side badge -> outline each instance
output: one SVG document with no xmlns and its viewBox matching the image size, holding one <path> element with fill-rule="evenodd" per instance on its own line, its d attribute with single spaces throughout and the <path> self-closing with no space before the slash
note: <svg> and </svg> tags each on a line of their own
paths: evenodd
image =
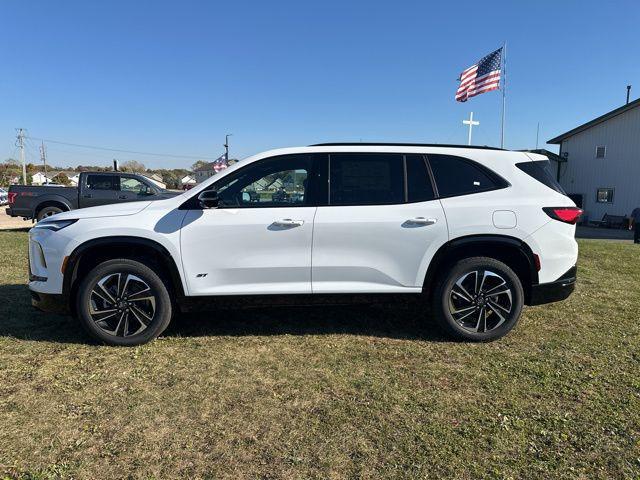
<svg viewBox="0 0 640 480">
<path fill-rule="evenodd" d="M 202 278 L 207 276 L 207 273 L 200 273 L 196 275 L 196 278 Z"/>
</svg>

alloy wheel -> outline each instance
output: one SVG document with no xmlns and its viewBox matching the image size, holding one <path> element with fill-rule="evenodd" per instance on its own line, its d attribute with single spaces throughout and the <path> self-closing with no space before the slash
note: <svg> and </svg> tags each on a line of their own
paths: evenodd
<svg viewBox="0 0 640 480">
<path fill-rule="evenodd" d="M 126 337 L 138 334 L 146 329 L 153 321 L 156 310 L 156 297 L 150 286 L 138 276 L 128 273 L 112 273 L 100 279 L 91 290 L 89 301 L 89 314 L 97 327 L 109 335 L 120 337 Z"/>
<path fill-rule="evenodd" d="M 511 288 L 505 279 L 500 275 L 490 270 L 477 269 L 465 274 L 456 280 L 449 294 L 449 312 L 456 323 L 466 330 L 478 333 L 488 332 L 501 326 L 509 317 L 513 308 L 513 297 Z"/>
</svg>

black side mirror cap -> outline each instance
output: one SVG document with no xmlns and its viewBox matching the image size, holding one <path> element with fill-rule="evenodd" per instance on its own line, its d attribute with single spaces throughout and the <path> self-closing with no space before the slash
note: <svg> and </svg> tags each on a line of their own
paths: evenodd
<svg viewBox="0 0 640 480">
<path fill-rule="evenodd" d="M 208 190 L 200 193 L 197 198 L 201 207 L 204 208 L 217 208 L 219 201 L 218 193 L 214 190 Z"/>
</svg>

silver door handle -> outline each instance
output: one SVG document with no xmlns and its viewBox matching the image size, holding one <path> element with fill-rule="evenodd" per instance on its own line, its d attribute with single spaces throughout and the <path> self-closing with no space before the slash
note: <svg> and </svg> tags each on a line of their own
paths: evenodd
<svg viewBox="0 0 640 480">
<path fill-rule="evenodd" d="M 415 218 L 407 220 L 408 223 L 419 225 L 432 225 L 436 223 L 438 219 L 431 218 L 419 217 L 415 217 Z"/>
<path fill-rule="evenodd" d="M 274 224 L 278 226 L 291 227 L 301 226 L 304 224 L 304 220 L 285 219 L 275 220 Z"/>
</svg>

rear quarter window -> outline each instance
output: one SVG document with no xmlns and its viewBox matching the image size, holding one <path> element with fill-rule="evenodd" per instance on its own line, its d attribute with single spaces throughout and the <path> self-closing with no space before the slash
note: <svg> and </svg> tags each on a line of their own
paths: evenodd
<svg viewBox="0 0 640 480">
<path fill-rule="evenodd" d="M 516 164 L 518 168 L 539 182 L 556 191 L 566 196 L 566 193 L 561 185 L 556 180 L 551 172 L 550 161 L 527 161 Z"/>
<path fill-rule="evenodd" d="M 456 156 L 429 154 L 427 157 L 432 169 L 438 191 L 439 197 L 448 197 L 464 195 L 483 192 L 507 187 L 509 185 L 506 181 L 490 170 L 468 159 Z"/>
</svg>

